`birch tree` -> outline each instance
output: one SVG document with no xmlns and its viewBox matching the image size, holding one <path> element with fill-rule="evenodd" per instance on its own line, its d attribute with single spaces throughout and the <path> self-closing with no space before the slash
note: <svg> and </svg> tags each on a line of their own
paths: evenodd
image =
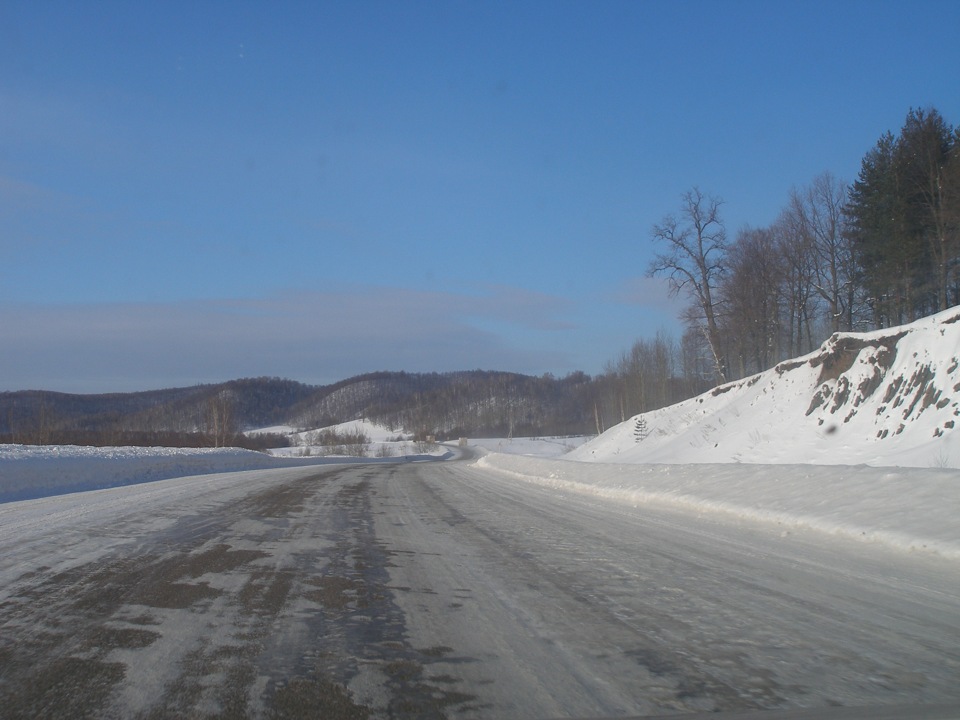
<svg viewBox="0 0 960 720">
<path fill-rule="evenodd" d="M 671 293 L 685 292 L 691 300 L 693 312 L 691 316 L 703 334 L 712 354 L 717 382 L 722 384 L 727 378 L 727 362 L 722 349 L 718 318 L 719 310 L 716 289 L 725 269 L 727 246 L 725 227 L 720 215 L 722 200 L 704 195 L 697 187 L 683 194 L 679 215 L 667 215 L 652 231 L 652 238 L 662 249 L 648 267 L 648 276 L 665 276 L 669 279 Z"/>
</svg>

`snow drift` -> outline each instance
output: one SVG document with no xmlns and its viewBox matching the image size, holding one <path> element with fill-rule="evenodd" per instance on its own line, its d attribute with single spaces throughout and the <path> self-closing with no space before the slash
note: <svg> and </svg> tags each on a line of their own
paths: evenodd
<svg viewBox="0 0 960 720">
<path fill-rule="evenodd" d="M 865 466 L 774 465 L 651 465 L 573 462 L 565 460 L 492 454 L 480 459 L 479 466 L 560 492 L 591 495 L 635 506 L 653 504 L 693 513 L 707 513 L 736 522 L 747 521 L 777 526 L 784 533 L 804 528 L 858 541 L 877 543 L 903 551 L 930 552 L 952 559 L 960 559 L 960 532 L 956 519 L 956 509 L 960 504 L 960 478 L 956 470 L 877 468 Z"/>
<path fill-rule="evenodd" d="M 631 463 L 767 463 L 866 464 L 874 466 L 960 467 L 960 452 L 955 435 L 960 406 L 960 307 L 906 325 L 867 333 L 836 333 L 814 353 L 779 365 L 755 376 L 727 384 L 676 405 L 635 416 L 567 455 L 572 460 Z"/>
</svg>

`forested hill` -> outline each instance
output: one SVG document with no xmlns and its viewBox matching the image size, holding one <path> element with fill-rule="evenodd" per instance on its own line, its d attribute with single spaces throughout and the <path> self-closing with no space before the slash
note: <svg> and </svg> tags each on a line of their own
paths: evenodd
<svg viewBox="0 0 960 720">
<path fill-rule="evenodd" d="M 246 430 L 277 425 L 314 428 L 354 419 L 367 418 L 401 431 L 450 437 L 481 434 L 494 436 L 585 433 L 594 425 L 594 382 L 581 372 L 562 379 L 478 370 L 437 374 L 383 372 L 361 375 L 328 386 L 313 386 L 278 378 L 239 379 L 223 383 L 136 393 L 81 395 L 34 390 L 0 393 L 0 442 L 105 445 L 137 444 L 218 445 L 243 443 L 238 434 Z"/>
<path fill-rule="evenodd" d="M 412 373 L 379 373 L 355 377 L 332 386 L 322 388 L 292 410 L 290 424 L 302 427 L 321 427 L 346 420 L 365 418 L 393 428 L 445 437 L 462 435 L 506 437 L 514 435 L 577 434 L 589 432 L 593 422 L 594 383 L 586 374 L 576 372 L 560 380 L 549 375 L 535 377 L 512 373 L 474 370 L 462 372 L 418 374 Z"/>
<path fill-rule="evenodd" d="M 285 422 L 292 407 L 312 395 L 317 389 L 299 382 L 275 378 L 237 379 L 222 383 L 130 393 L 84 395 L 35 390 L 0 393 L 0 442 L 35 444 L 129 445 L 179 445 L 190 446 L 221 445 L 248 426 L 263 426 Z"/>
</svg>

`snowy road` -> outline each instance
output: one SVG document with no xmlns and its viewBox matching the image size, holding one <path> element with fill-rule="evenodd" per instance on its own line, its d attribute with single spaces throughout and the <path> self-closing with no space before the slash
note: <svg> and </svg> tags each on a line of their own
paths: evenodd
<svg viewBox="0 0 960 720">
<path fill-rule="evenodd" d="M 809 532 L 784 536 L 770 527 L 723 524 L 711 518 L 629 506 L 585 495 L 564 495 L 455 462 L 286 469 L 171 481 L 0 506 L 0 704 L 4 717 L 431 717 L 528 718 L 652 715 L 715 710 L 960 703 L 960 564 L 936 556 L 904 553 Z"/>
</svg>

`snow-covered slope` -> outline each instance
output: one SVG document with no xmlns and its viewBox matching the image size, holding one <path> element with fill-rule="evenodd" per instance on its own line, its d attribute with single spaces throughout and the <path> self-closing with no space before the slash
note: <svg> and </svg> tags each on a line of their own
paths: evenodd
<svg viewBox="0 0 960 720">
<path fill-rule="evenodd" d="M 960 310 L 955 308 L 904 326 L 866 333 L 837 333 L 815 352 L 752 377 L 728 384 L 679 404 L 637 416 L 613 428 L 566 456 L 572 460 L 629 463 L 773 463 L 858 464 L 913 467 L 960 467 L 960 448 L 955 433 L 960 407 Z"/>
<path fill-rule="evenodd" d="M 278 425 L 248 431 L 244 434 L 254 436 L 261 433 L 289 435 L 294 445 L 306 445 L 318 431 L 331 431 L 338 434 L 365 433 L 372 443 L 388 442 L 395 441 L 396 437 L 408 435 L 401 430 L 394 430 L 368 420 L 353 420 L 329 426 L 310 429 L 297 428 L 289 425 Z"/>
<path fill-rule="evenodd" d="M 353 420 L 329 426 L 311 429 L 299 429 L 288 426 L 277 426 L 250 431 L 246 434 L 273 433 L 288 435 L 292 446 L 273 449 L 268 452 L 275 457 L 288 458 L 319 456 L 335 457 L 339 456 L 355 457 L 360 455 L 378 459 L 421 457 L 427 455 L 435 457 L 443 456 L 447 450 L 436 445 L 413 442 L 410 434 L 395 430 L 368 420 Z M 365 436 L 369 442 L 364 444 L 363 453 L 358 453 L 356 445 L 349 442 L 351 436 Z M 340 437 L 342 441 L 331 444 L 322 444 L 324 433 Z"/>
</svg>

